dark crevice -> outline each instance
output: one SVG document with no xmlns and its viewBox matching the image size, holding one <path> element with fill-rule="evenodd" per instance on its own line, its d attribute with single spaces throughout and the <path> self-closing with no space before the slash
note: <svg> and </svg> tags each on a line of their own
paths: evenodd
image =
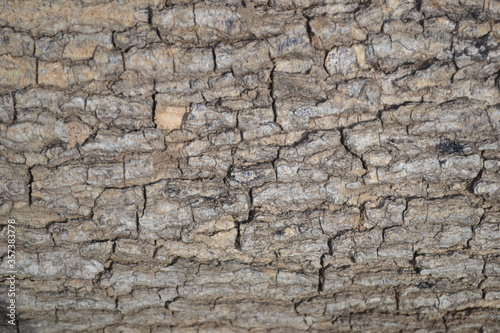
<svg viewBox="0 0 500 333">
<path fill-rule="evenodd" d="M 482 298 L 484 299 L 486 295 L 485 296 L 486 292 L 482 287 L 484 283 L 488 278 L 488 277 L 486 274 L 486 260 L 483 259 L 484 261 L 483 267 L 481 273 L 483 276 L 483 277 L 478 284 L 477 288 L 481 290 L 482 290 Z"/>
<path fill-rule="evenodd" d="M 319 274 L 318 281 L 318 290 L 317 288 L 318 293 L 322 293 L 324 290 L 325 277 L 325 273 L 328 268 L 330 268 L 330 264 L 326 266 L 324 266 L 324 256 L 326 255 L 322 255 L 320 259 L 321 264 L 321 268 L 319 269 L 318 276 Z"/>
<path fill-rule="evenodd" d="M 422 0 L 415 0 L 415 8 L 417 11 L 421 11 L 422 4 Z"/>
<path fill-rule="evenodd" d="M 13 111 L 14 111 L 12 123 L 16 123 L 17 119 L 17 102 L 16 95 L 15 93 L 11 93 L 12 103 L 13 107 Z"/>
<path fill-rule="evenodd" d="M 154 250 L 152 256 L 152 258 L 156 259 L 156 257 L 158 253 L 158 251 L 162 248 L 164 247 L 162 246 L 157 246 Z"/>
<path fill-rule="evenodd" d="M 418 251 L 415 251 L 413 255 L 413 257 L 410 263 L 412 265 L 413 269 L 414 270 L 416 274 L 420 274 L 421 270 L 421 268 L 417 266 L 417 260 L 416 260 L 418 256 L 419 256 Z"/>
<path fill-rule="evenodd" d="M 403 210 L 401 215 L 402 219 L 402 223 L 406 222 L 405 221 L 405 217 L 408 210 L 409 205 L 409 201 L 411 201 L 411 199 L 409 198 L 405 198 L 405 206 L 404 210 Z"/>
<path fill-rule="evenodd" d="M 359 222 L 358 229 L 361 229 L 364 221 L 365 221 L 366 215 L 366 202 L 362 202 L 359 208 Z M 366 168 L 365 169 L 366 171 Z"/>
<path fill-rule="evenodd" d="M 445 328 L 446 332 L 448 332 L 449 328 L 447 324 L 446 315 L 443 315 L 442 317 L 442 321 Z"/>
<path fill-rule="evenodd" d="M 101 283 L 102 279 L 105 275 L 109 275 L 113 269 L 114 261 L 110 259 L 108 259 L 104 266 L 104 270 L 98 273 L 94 279 L 93 278 L 93 283 L 96 287 L 97 286 Z"/>
<path fill-rule="evenodd" d="M 247 224 L 253 221 L 255 217 L 256 213 L 256 210 L 252 208 L 249 212 L 248 217 L 245 221 L 241 221 L 240 223 L 243 224 Z"/>
<path fill-rule="evenodd" d="M 146 185 L 144 185 L 143 187 L 142 185 L 142 190 L 143 194 L 144 202 L 142 210 L 142 216 L 140 217 L 144 217 L 144 216 L 147 206 L 147 199 L 148 201 Z"/>
<path fill-rule="evenodd" d="M 275 87 L 274 86 L 274 73 L 276 65 L 275 65 L 273 61 L 273 67 L 269 75 L 269 81 L 270 79 L 269 86 L 269 90 L 270 96 L 272 100 L 271 106 L 273 111 L 273 122 L 277 124 L 278 124 L 277 119 L 278 118 L 276 106 L 276 99 L 274 91 Z"/>
<path fill-rule="evenodd" d="M 139 238 L 140 228 L 140 222 L 139 211 L 136 211 L 136 217 L 135 221 L 136 223 L 136 227 L 137 239 Z"/>
<path fill-rule="evenodd" d="M 496 77 L 494 81 L 494 85 L 500 90 L 500 72 Z"/>
<path fill-rule="evenodd" d="M 35 58 L 35 81 L 36 85 L 39 85 L 39 59 L 37 58 Z"/>
<path fill-rule="evenodd" d="M 214 65 L 213 66 L 213 71 L 216 72 L 217 70 L 217 61 L 216 56 L 215 47 L 211 47 L 211 49 L 213 60 Z"/>
<path fill-rule="evenodd" d="M 468 249 L 471 249 L 471 244 L 472 240 L 476 237 L 476 231 L 482 224 L 486 216 L 486 210 L 484 210 L 482 215 L 479 220 L 477 224 L 470 226 L 471 230 L 471 235 L 470 239 L 467 240 L 466 247 L 464 248 Z M 483 272 L 484 274 L 484 270 L 483 268 Z"/>
<path fill-rule="evenodd" d="M 33 183 L 33 179 L 32 168 L 31 166 L 28 170 L 28 186 L 27 184 L 28 190 L 28 205 L 31 206 L 32 204 L 32 199 Z"/>
<path fill-rule="evenodd" d="M 340 142 L 343 146 L 346 151 L 347 152 L 356 159 L 360 160 L 360 161 L 365 172 L 361 177 L 365 176 L 368 172 L 368 167 L 365 161 L 359 156 L 350 149 L 346 141 L 345 128 L 341 128 L 339 129 L 341 137 L 340 138 Z"/>
<path fill-rule="evenodd" d="M 313 38 L 314 34 L 310 25 L 310 21 L 309 18 L 306 18 L 306 30 L 308 35 L 309 41 L 312 47 L 313 43 L 312 38 Z"/>
<path fill-rule="evenodd" d="M 117 31 L 113 30 L 111 34 L 111 42 L 113 46 L 113 50 L 114 49 L 118 51 L 120 51 L 116 44 L 116 37 Z M 121 52 L 122 54 L 123 57 L 123 52 Z"/>
<path fill-rule="evenodd" d="M 470 181 L 466 188 L 466 189 L 469 193 L 474 194 L 475 191 L 474 190 L 475 186 L 477 185 L 481 178 L 483 173 L 484 169 L 481 169 L 477 175 Z"/>
<path fill-rule="evenodd" d="M 148 12 L 148 24 L 152 26 L 153 22 L 152 23 L 153 15 L 153 10 L 151 6 L 150 6 L 147 8 Z"/>
<path fill-rule="evenodd" d="M 251 188 L 248 193 L 250 202 L 250 207 L 251 207 L 255 206 L 254 205 L 253 188 Z M 252 208 L 249 213 L 249 219 L 250 217 L 251 216 L 252 216 L 252 220 L 255 213 L 255 212 Z M 253 210 L 253 214 L 252 212 Z"/>
<path fill-rule="evenodd" d="M 400 296 L 398 291 L 397 288 L 394 288 L 395 297 L 396 305 L 396 310 L 399 311 L 400 309 Z"/>
<path fill-rule="evenodd" d="M 174 302 L 181 297 L 178 297 L 180 296 L 176 297 L 173 299 L 165 302 L 164 305 L 165 309 L 169 309 L 170 304 Z"/>
<path fill-rule="evenodd" d="M 236 250 L 241 250 L 242 246 L 241 245 L 241 237 L 240 222 L 236 221 L 234 222 L 237 233 L 235 239 L 235 244 L 234 246 Z"/>
<path fill-rule="evenodd" d="M 156 82 L 155 80 L 153 81 L 154 87 L 154 92 L 152 95 L 152 115 L 151 120 L 154 127 L 156 128 L 157 126 L 155 120 L 156 122 L 156 110 L 157 104 L 156 97 L 158 93 L 156 90 Z"/>
</svg>

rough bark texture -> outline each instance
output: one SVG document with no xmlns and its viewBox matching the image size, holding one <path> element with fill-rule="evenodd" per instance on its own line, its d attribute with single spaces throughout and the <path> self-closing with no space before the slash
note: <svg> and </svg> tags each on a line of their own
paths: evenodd
<svg viewBox="0 0 500 333">
<path fill-rule="evenodd" d="M 0 2 L 0 212 L 3 238 L 8 217 L 18 220 L 18 331 L 31 333 L 78 332 L 126 333 L 195 332 L 500 332 L 500 48 L 500 0 L 330 0 L 208 1 L 7 0 Z M 6 240 L 2 246 L 2 271 L 6 271 Z M 0 300 L 4 311 L 7 300 L 4 281 Z"/>
</svg>

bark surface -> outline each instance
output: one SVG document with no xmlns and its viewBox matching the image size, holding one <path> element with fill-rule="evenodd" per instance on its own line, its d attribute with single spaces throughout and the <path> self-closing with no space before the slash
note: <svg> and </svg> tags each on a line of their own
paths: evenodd
<svg viewBox="0 0 500 333">
<path fill-rule="evenodd" d="M 7 220 L 14 217 L 17 224 L 17 328 L 7 324 L 8 282 L 4 276 L 0 296 L 0 310 L 7 332 L 47 333 L 66 332 L 137 333 L 200 332 L 500 332 L 500 0 L 327 0 L 215 1 L 7 0 L 0 2 L 0 184 L 1 272 L 7 272 Z"/>
</svg>

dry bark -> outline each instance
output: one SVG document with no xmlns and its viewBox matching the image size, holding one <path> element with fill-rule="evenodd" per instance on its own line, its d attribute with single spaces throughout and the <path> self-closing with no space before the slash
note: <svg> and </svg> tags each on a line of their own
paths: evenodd
<svg viewBox="0 0 500 333">
<path fill-rule="evenodd" d="M 441 0 L 363 0 L 179 1 L 35 0 L 30 2 L 5 0 L 0 6 L 0 225 L 5 241 L 7 218 L 15 218 L 18 226 L 17 332 L 131 332 L 500 332 L 500 48 L 500 4 L 499 0 L 469 1 Z M 6 323 L 7 282 L 4 277 L 0 301 L 6 332 L 17 330 Z M 7 242 L 3 242 L 1 269 L 7 271 Z"/>
</svg>

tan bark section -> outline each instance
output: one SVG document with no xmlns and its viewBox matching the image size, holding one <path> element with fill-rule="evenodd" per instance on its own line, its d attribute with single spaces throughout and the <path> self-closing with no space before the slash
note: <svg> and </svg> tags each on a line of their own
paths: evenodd
<svg viewBox="0 0 500 333">
<path fill-rule="evenodd" d="M 172 130 L 181 128 L 182 122 L 184 116 L 187 111 L 187 107 L 182 107 L 162 105 L 157 105 L 155 116 L 155 122 L 158 128 L 166 130 Z"/>
</svg>

